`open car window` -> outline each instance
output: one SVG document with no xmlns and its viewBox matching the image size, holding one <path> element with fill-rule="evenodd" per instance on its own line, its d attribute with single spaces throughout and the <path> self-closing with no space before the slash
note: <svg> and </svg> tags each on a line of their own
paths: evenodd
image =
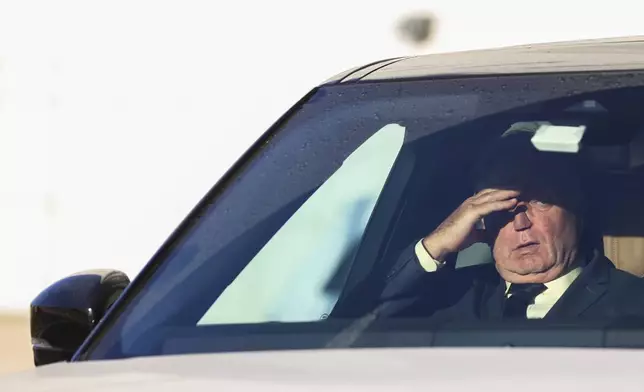
<svg viewBox="0 0 644 392">
<path fill-rule="evenodd" d="M 177 235 L 156 257 L 128 291 L 129 300 L 120 302 L 89 342 L 82 356 L 92 359 L 194 352 L 326 347 L 351 326 L 351 318 L 342 320 L 332 317 L 339 307 L 352 310 L 350 291 L 370 281 L 376 294 L 403 251 L 433 230 L 473 191 L 471 175 L 482 147 L 518 122 L 546 122 L 560 126 L 583 126 L 586 130 L 579 153 L 588 158 L 589 201 L 593 207 L 592 229 L 598 251 L 606 254 L 618 268 L 639 276 L 644 275 L 644 204 L 644 143 L 644 115 L 637 104 L 644 98 L 644 73 L 618 73 L 525 75 L 435 80 L 415 80 L 320 87 L 294 108 L 288 117 L 276 125 L 233 172 L 196 209 Z M 456 254 L 455 269 L 464 269 L 493 261 L 488 245 L 477 244 Z M 359 329 L 371 346 L 390 344 L 396 331 L 420 329 L 421 322 L 403 327 L 391 324 L 372 333 Z M 558 329 L 544 325 L 547 337 Z M 485 340 L 477 329 L 472 335 Z"/>
</svg>

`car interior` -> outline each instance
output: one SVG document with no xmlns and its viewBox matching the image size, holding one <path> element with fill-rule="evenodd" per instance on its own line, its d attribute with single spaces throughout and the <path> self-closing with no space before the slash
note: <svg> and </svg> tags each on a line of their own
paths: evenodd
<svg viewBox="0 0 644 392">
<path fill-rule="evenodd" d="M 644 115 L 635 105 L 644 98 L 641 89 L 617 89 L 556 100 L 481 119 L 460 125 L 456 128 L 406 143 L 382 193 L 355 259 L 344 293 L 350 292 L 351 288 L 374 273 L 382 278 L 392 266 L 401 250 L 426 235 L 473 192 L 470 185 L 472 167 L 477 156 L 477 148 L 502 133 L 515 123 L 525 121 L 547 121 L 557 125 L 585 125 L 586 129 L 579 153 L 587 164 L 583 182 L 592 217 L 587 220 L 594 247 L 603 252 L 619 268 L 640 277 L 644 276 L 644 170 Z M 493 261 L 488 245 L 479 244 L 457 254 L 456 268 Z"/>
<path fill-rule="evenodd" d="M 363 347 L 412 345 L 503 345 L 511 334 L 522 329 L 521 324 L 502 325 L 487 329 L 497 334 L 481 334 L 481 330 L 468 326 L 443 331 L 440 339 L 430 336 L 433 326 L 425 326 L 420 319 L 406 325 L 418 335 L 392 334 L 388 323 L 395 320 L 362 324 L 360 304 L 349 303 L 351 290 L 365 281 L 371 282 L 373 292 L 377 292 L 403 249 L 429 233 L 466 198 L 473 193 L 471 185 L 472 169 L 481 147 L 517 122 L 547 121 L 557 125 L 585 125 L 586 129 L 579 153 L 587 164 L 583 182 L 593 218 L 588 220 L 589 240 L 619 268 L 638 276 L 644 276 L 644 190 L 644 113 L 637 110 L 636 103 L 644 99 L 644 91 L 637 89 L 618 89 L 549 101 L 480 118 L 434 133 L 418 129 L 429 125 L 416 119 L 401 120 L 409 135 L 430 134 L 405 143 L 388 177 L 351 265 L 345 286 L 335 308 L 343 309 L 340 318 L 335 312 L 323 323 L 289 323 L 288 331 L 300 331 L 291 335 L 277 323 L 208 326 L 227 338 L 210 344 L 209 350 L 237 350 L 250 346 L 255 348 L 286 344 L 290 348 L 307 347 L 313 344 L 329 347 Z M 578 329 L 564 330 L 572 326 L 548 325 L 535 329 L 533 324 L 526 334 L 513 335 L 515 344 L 538 346 L 620 345 L 624 335 L 609 336 L 597 344 L 596 335 L 581 335 Z M 488 245 L 478 244 L 456 255 L 455 269 L 493 261 Z M 346 326 L 342 324 L 346 315 L 357 317 L 357 321 Z M 630 347 L 637 344 L 630 337 L 623 344 Z M 271 335 L 270 343 L 255 335 Z M 243 336 L 244 344 L 230 338 Z M 396 324 L 396 328 L 404 329 L 406 324 Z M 351 314 L 354 305 L 358 312 Z M 209 334 L 205 328 L 199 333 Z M 362 333 L 367 327 L 371 333 Z"/>
</svg>

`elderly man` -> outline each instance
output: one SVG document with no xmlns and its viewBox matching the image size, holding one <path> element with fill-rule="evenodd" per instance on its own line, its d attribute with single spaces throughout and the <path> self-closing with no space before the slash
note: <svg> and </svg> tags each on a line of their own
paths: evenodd
<svg viewBox="0 0 644 392">
<path fill-rule="evenodd" d="M 531 131 L 524 128 L 511 128 L 485 155 L 479 166 L 475 194 L 467 199 L 432 232 L 408 248 L 388 275 L 384 289 L 378 297 L 380 316 L 417 317 L 431 317 L 438 321 L 453 321 L 545 318 L 551 320 L 576 319 L 618 319 L 624 317 L 644 317 L 644 280 L 619 270 L 593 246 L 586 236 L 587 223 L 584 218 L 588 213 L 580 183 L 580 174 L 575 154 L 540 153 L 530 143 Z M 457 269 L 449 268 L 457 253 L 476 242 L 485 242 L 490 246 L 495 263 Z"/>
</svg>

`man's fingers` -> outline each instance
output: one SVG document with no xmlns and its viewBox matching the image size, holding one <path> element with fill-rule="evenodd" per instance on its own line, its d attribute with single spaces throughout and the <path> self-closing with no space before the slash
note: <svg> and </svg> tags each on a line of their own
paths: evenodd
<svg viewBox="0 0 644 392">
<path fill-rule="evenodd" d="M 471 202 L 477 205 L 492 202 L 512 199 L 517 197 L 520 192 L 513 190 L 495 190 L 488 192 L 475 197 Z"/>
<path fill-rule="evenodd" d="M 475 211 L 479 219 L 486 216 L 491 213 L 494 212 L 512 209 L 519 201 L 515 198 L 506 200 L 492 201 L 487 203 L 481 204 L 475 206 Z"/>
<path fill-rule="evenodd" d="M 493 192 L 497 191 L 500 189 L 490 188 L 486 188 L 476 193 L 473 197 L 476 198 L 483 195 Z"/>
</svg>

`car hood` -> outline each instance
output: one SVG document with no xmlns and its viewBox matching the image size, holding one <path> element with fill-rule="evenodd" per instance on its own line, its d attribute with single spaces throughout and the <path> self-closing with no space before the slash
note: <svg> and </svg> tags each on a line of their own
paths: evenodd
<svg viewBox="0 0 644 392">
<path fill-rule="evenodd" d="M 629 386 L 635 388 L 641 384 L 641 365 L 644 361 L 644 351 L 596 349 L 367 349 L 238 353 L 153 357 L 118 360 L 54 364 L 0 378 L 0 390 L 28 392 L 37 391 L 115 391 L 124 392 L 135 391 L 176 392 L 180 387 L 187 391 L 236 389 L 264 391 L 388 391 L 401 389 L 418 390 L 463 391 L 477 389 L 515 392 L 519 386 L 522 392 L 534 391 L 607 390 Z"/>
</svg>

